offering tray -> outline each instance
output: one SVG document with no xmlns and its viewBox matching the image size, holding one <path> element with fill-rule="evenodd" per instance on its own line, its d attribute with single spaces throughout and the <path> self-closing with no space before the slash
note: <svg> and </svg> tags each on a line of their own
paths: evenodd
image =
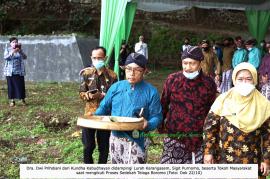
<svg viewBox="0 0 270 179">
<path fill-rule="evenodd" d="M 127 131 L 139 130 L 142 129 L 144 122 L 143 118 L 122 117 L 115 116 L 81 116 L 83 117 L 78 117 L 77 124 L 79 126 L 89 128 L 99 129 L 108 130 Z"/>
</svg>

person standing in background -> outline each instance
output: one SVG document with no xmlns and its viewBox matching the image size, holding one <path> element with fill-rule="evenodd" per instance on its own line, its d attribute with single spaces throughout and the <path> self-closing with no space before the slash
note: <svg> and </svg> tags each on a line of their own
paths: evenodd
<svg viewBox="0 0 270 179">
<path fill-rule="evenodd" d="M 243 44 L 244 46 L 244 40 L 239 36 L 235 38 L 236 50 L 235 49 L 232 61 L 232 67 L 234 68 L 239 64 L 243 62 L 246 62 L 247 60 L 247 56 L 248 52 L 247 51 L 244 47 Z"/>
<path fill-rule="evenodd" d="M 135 44 L 135 52 L 140 54 L 144 55 L 147 60 L 148 60 L 148 47 L 146 43 L 144 41 L 144 36 L 141 35 L 139 38 L 139 42 Z"/>
<path fill-rule="evenodd" d="M 261 51 L 256 47 L 256 43 L 257 43 L 256 39 L 251 39 L 245 42 L 245 46 L 248 51 L 248 63 L 252 64 L 256 69 L 259 69 L 260 64 L 261 60 Z"/>
<path fill-rule="evenodd" d="M 128 43 L 127 45 L 125 41 L 123 41 L 121 45 L 120 53 L 119 58 L 120 56 L 119 63 L 119 68 L 120 66 L 119 73 L 119 80 L 124 80 L 125 78 L 125 64 L 126 58 L 127 58 L 129 54 L 128 49 Z"/>
<path fill-rule="evenodd" d="M 213 50 L 215 54 L 216 54 L 221 65 L 222 67 L 223 64 L 223 60 L 222 62 L 223 58 L 223 54 L 221 46 L 219 42 L 213 41 Z"/>
<path fill-rule="evenodd" d="M 187 47 L 191 46 L 190 43 L 190 39 L 187 37 L 185 37 L 184 40 L 184 44 L 182 45 L 181 52 L 183 52 Z"/>
<path fill-rule="evenodd" d="M 214 53 L 213 48 L 210 48 L 210 45 L 208 40 L 202 40 L 201 44 L 200 44 L 201 46 L 204 58 L 204 59 L 201 63 L 201 68 L 204 75 L 207 76 L 211 77 L 215 82 L 217 86 L 217 91 L 220 92 L 220 80 L 221 68 L 221 64 L 216 54 Z"/>
<path fill-rule="evenodd" d="M 270 83 L 269 79 L 268 74 L 266 74 L 262 76 L 262 82 L 263 84 L 261 90 L 262 95 L 265 96 L 270 102 Z"/>
<path fill-rule="evenodd" d="M 201 63 L 201 67 L 204 74 L 204 75 L 209 76 L 214 79 L 216 75 L 220 75 L 221 67 L 221 65 L 216 55 L 210 47 L 209 45 L 209 41 L 207 40 L 203 40 L 201 43 L 202 52 L 203 52 L 204 59 Z"/>
<path fill-rule="evenodd" d="M 222 74 L 222 81 L 220 87 L 220 92 L 223 93 L 229 90 L 232 86 L 232 77 L 231 79 L 232 73 L 232 60 L 234 51 L 234 47 L 233 40 L 232 38 L 225 38 L 223 44 L 224 45 L 223 52 L 223 57 Z"/>
<path fill-rule="evenodd" d="M 221 67 L 223 64 L 223 54 L 222 50 L 221 45 L 219 42 L 213 41 L 213 51 L 216 55 L 218 58 L 220 65 Z M 221 78 L 219 76 L 215 76 L 214 82 L 215 81 L 217 88 L 217 90 L 220 94 L 221 89 L 220 88 L 221 82 Z"/>
<path fill-rule="evenodd" d="M 260 43 L 259 50 L 260 48 L 261 54 L 262 57 L 268 52 L 266 46 L 266 41 L 264 40 L 263 39 Z"/>
<path fill-rule="evenodd" d="M 23 51 L 20 43 L 18 43 L 18 39 L 15 37 L 11 37 L 9 40 L 10 44 L 10 47 L 6 48 L 4 54 L 5 65 L 4 66 L 4 75 L 6 76 L 8 89 L 8 98 L 10 101 L 9 106 L 11 107 L 15 106 L 15 99 L 17 99 L 21 100 L 23 105 L 26 105 L 25 98 L 26 97 L 25 92 L 25 82 L 24 78 L 25 74 L 25 70 L 24 61 L 27 57 Z"/>
<path fill-rule="evenodd" d="M 267 74 L 267 78 L 269 77 L 270 73 L 270 42 L 269 40 L 266 44 L 266 49 L 268 50 L 267 52 L 262 59 L 262 60 L 258 73 L 259 73 L 260 85 L 258 86 L 262 87 L 265 83 L 264 84 L 265 80 L 262 80 L 263 76 L 265 79 Z"/>
</svg>

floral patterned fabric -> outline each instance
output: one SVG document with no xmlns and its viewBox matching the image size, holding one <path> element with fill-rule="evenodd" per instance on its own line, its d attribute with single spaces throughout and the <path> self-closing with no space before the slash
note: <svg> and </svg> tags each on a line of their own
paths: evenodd
<svg viewBox="0 0 270 179">
<path fill-rule="evenodd" d="M 270 145 L 269 147 L 270 139 L 270 117 L 261 127 L 254 131 L 249 133 L 245 133 L 231 124 L 225 117 L 221 117 L 210 112 L 207 117 L 205 122 L 204 129 L 204 154 L 212 154 L 214 157 L 215 163 L 224 164 L 230 163 L 239 164 L 256 164 L 262 162 L 269 163 L 270 157 Z"/>
<path fill-rule="evenodd" d="M 182 72 L 178 72 L 173 74 L 169 75 L 164 85 L 161 100 L 163 111 L 163 123 L 159 129 L 159 132 L 167 133 L 170 138 L 170 134 L 187 134 L 189 137 L 181 136 L 177 137 L 179 141 L 180 141 L 186 146 L 186 150 L 191 151 L 197 151 L 197 149 L 201 147 L 202 143 L 203 124 L 209 110 L 216 97 L 216 86 L 214 81 L 209 77 L 204 76 L 201 71 L 199 76 L 192 80 L 188 79 L 184 76 Z M 192 134 L 196 134 L 197 135 L 189 136 Z"/>
</svg>

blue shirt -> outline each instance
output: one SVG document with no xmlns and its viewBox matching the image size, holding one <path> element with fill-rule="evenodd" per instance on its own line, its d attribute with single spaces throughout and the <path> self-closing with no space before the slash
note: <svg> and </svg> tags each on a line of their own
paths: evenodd
<svg viewBox="0 0 270 179">
<path fill-rule="evenodd" d="M 261 58 L 261 53 L 259 49 L 255 47 L 253 47 L 248 53 L 248 62 L 253 65 L 256 69 L 258 69 L 260 64 Z"/>
<path fill-rule="evenodd" d="M 142 107 L 144 110 L 143 116 L 148 122 L 148 127 L 144 130 L 148 131 L 156 129 L 162 120 L 162 109 L 159 94 L 156 88 L 151 85 L 143 80 L 135 85 L 133 90 L 130 83 L 126 80 L 122 80 L 112 85 L 109 89 L 105 97 L 100 104 L 99 108 L 96 110 L 95 115 L 109 115 L 113 116 L 136 117 L 139 113 Z M 126 137 L 135 142 L 144 150 L 144 136 L 141 135 L 143 131 L 140 131 L 140 137 L 136 138 L 132 137 L 132 131 L 112 131 L 112 135 L 119 137 Z"/>
<path fill-rule="evenodd" d="M 233 68 L 234 68 L 239 64 L 243 62 L 246 62 L 247 60 L 247 53 L 246 49 L 242 48 L 240 48 L 235 51 L 233 56 L 232 63 Z"/>
</svg>

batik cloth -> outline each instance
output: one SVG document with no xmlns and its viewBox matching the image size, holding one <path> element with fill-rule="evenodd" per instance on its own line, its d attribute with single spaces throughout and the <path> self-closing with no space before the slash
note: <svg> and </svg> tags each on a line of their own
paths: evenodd
<svg viewBox="0 0 270 179">
<path fill-rule="evenodd" d="M 164 138 L 164 148 L 160 163 L 163 164 L 202 164 L 203 162 L 203 151 L 202 147 L 198 148 L 198 150 L 194 152 L 191 152 L 185 149 L 187 148 L 184 143 L 176 139 L 171 138 L 167 137 L 169 138 Z"/>
<path fill-rule="evenodd" d="M 110 140 L 110 155 L 112 163 L 113 164 L 144 164 L 146 161 L 147 155 L 135 141 L 132 141 L 127 138 L 118 137 L 111 135 Z"/>
<path fill-rule="evenodd" d="M 222 74 L 222 81 L 220 87 L 220 93 L 222 93 L 226 92 L 230 89 L 232 88 L 232 70 L 230 69 L 231 70 L 224 71 Z"/>
</svg>

